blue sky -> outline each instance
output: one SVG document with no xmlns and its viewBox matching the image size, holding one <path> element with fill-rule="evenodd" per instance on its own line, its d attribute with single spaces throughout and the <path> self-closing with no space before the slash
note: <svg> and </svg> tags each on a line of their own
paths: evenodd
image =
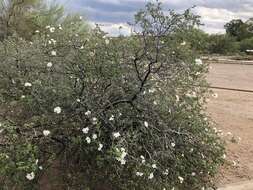
<svg viewBox="0 0 253 190">
<path fill-rule="evenodd" d="M 139 9 L 143 8 L 146 3 L 151 0 L 56 0 L 64 5 L 67 10 L 71 12 L 78 12 L 86 17 L 92 24 L 97 23 L 101 25 L 102 29 L 111 34 L 111 35 L 115 35 L 119 34 L 119 26 L 122 26 L 123 28 L 120 32 L 127 35 L 130 31 L 130 27 L 125 23 L 133 21 L 133 16 Z M 232 19 L 239 18 L 243 20 L 247 20 L 248 18 L 253 17 L 253 0 L 160 0 L 163 2 L 166 9 L 173 9 L 177 11 L 181 11 L 194 5 L 198 6 L 194 9 L 194 12 L 202 17 L 202 21 L 205 25 L 201 28 L 210 33 L 224 33 L 224 24 Z"/>
</svg>

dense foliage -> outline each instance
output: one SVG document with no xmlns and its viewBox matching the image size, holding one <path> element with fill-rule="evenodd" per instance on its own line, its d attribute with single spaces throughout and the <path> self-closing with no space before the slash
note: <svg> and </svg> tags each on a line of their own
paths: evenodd
<svg viewBox="0 0 253 190">
<path fill-rule="evenodd" d="M 241 43 L 237 42 L 235 38 L 227 35 L 210 35 L 208 41 L 207 40 L 208 46 L 208 53 L 213 54 L 232 54 L 237 53 L 239 52 L 240 44 Z"/>
<path fill-rule="evenodd" d="M 63 7 L 56 5 L 58 4 L 52 5 L 48 4 L 44 1 L 40 0 L 1 0 L 0 3 L 0 41 L 16 33 L 21 37 L 30 40 L 32 36 L 36 33 L 36 30 L 44 30 L 45 26 L 51 24 L 56 23 L 63 17 L 64 11 Z"/>
<path fill-rule="evenodd" d="M 160 3 L 148 3 L 145 9 L 136 14 L 134 27 L 136 31 L 129 37 L 110 38 L 98 28 L 86 30 L 78 28 L 84 25 L 82 20 L 77 19 L 57 25 L 47 26 L 45 30 L 37 32 L 30 42 L 18 36 L 11 36 L 0 44 L 0 98 L 3 111 L 0 115 L 0 184 L 3 189 L 14 187 L 21 189 L 38 189 L 45 176 L 52 176 L 51 172 L 56 172 L 52 168 L 57 167 L 61 174 L 53 178 L 59 189 L 118 189 L 126 190 L 133 189 L 140 190 L 173 189 L 177 190 L 194 189 L 203 189 L 214 186 L 212 179 L 223 160 L 224 148 L 213 127 L 203 110 L 207 91 L 205 77 L 208 68 L 194 53 L 180 34 L 186 34 L 199 24 L 199 19 L 188 10 L 181 15 L 171 11 L 165 16 Z"/>
</svg>

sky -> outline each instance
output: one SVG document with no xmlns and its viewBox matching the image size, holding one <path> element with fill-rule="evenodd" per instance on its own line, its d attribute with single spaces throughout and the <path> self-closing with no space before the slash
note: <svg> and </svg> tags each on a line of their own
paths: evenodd
<svg viewBox="0 0 253 190">
<path fill-rule="evenodd" d="M 103 30 L 111 35 L 116 35 L 121 34 L 128 35 L 131 31 L 130 27 L 125 23 L 133 21 L 134 15 L 138 10 L 144 7 L 146 3 L 153 0 L 55 0 L 62 4 L 63 4 L 68 12 L 77 12 L 85 17 L 93 24 L 99 24 Z M 237 19 L 239 18 L 245 21 L 251 17 L 253 17 L 253 0 L 160 0 L 164 5 L 165 10 L 172 9 L 176 11 L 181 12 L 186 9 L 196 5 L 194 12 L 201 16 L 201 20 L 204 25 L 201 29 L 209 33 L 225 33 L 224 24 L 228 22 L 233 19 Z M 120 26 L 123 29 L 119 29 Z"/>
</svg>

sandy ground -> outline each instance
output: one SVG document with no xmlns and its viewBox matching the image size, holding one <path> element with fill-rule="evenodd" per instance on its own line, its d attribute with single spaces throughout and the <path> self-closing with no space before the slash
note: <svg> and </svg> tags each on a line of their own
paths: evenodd
<svg viewBox="0 0 253 190">
<path fill-rule="evenodd" d="M 227 143 L 227 159 L 231 165 L 223 169 L 219 177 L 219 184 L 229 184 L 253 179 L 253 93 L 249 93 L 223 90 L 215 90 L 213 91 L 219 95 L 217 99 L 212 98 L 208 105 L 208 112 L 214 121 L 218 124 L 218 128 L 222 130 L 226 139 L 230 139 L 234 136 L 237 142 L 238 143 Z M 211 64 L 210 72 L 208 76 L 208 80 L 212 85 L 222 87 L 235 88 L 253 90 L 253 65 L 218 64 Z"/>
<path fill-rule="evenodd" d="M 247 182 L 236 183 L 231 185 L 227 185 L 223 187 L 218 189 L 219 190 L 252 190 L 253 188 L 253 181 L 245 181 Z"/>
</svg>

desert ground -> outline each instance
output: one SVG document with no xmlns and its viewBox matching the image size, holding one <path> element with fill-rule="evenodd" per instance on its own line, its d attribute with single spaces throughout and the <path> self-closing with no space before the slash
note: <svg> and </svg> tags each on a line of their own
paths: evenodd
<svg viewBox="0 0 253 190">
<path fill-rule="evenodd" d="M 227 140 L 227 157 L 228 164 L 223 168 L 219 177 L 218 178 L 218 184 L 221 186 L 251 180 L 253 179 L 253 93 L 225 90 L 213 89 L 214 93 L 218 94 L 218 98 L 211 98 L 208 104 L 207 109 L 208 113 L 216 124 L 218 129 L 222 131 L 222 137 Z M 236 89 L 253 90 L 253 63 L 245 65 L 241 64 L 218 64 L 210 64 L 210 72 L 207 78 L 210 84 L 213 86 L 223 87 Z"/>
</svg>

